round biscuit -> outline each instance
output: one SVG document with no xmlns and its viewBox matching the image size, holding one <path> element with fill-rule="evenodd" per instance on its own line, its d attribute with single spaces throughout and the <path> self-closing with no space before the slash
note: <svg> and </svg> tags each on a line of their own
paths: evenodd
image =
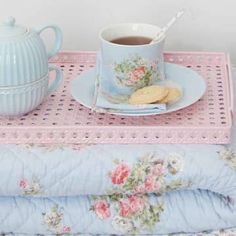
<svg viewBox="0 0 236 236">
<path fill-rule="evenodd" d="M 160 103 L 172 103 L 176 102 L 181 98 L 182 94 L 181 90 L 177 88 L 172 87 L 168 87 L 169 92 L 165 98 L 164 98 L 160 101 L 157 102 Z"/>
<path fill-rule="evenodd" d="M 161 100 L 167 96 L 169 91 L 168 90 L 167 88 L 163 86 L 153 85 L 151 86 L 149 86 L 139 89 L 132 94 L 129 99 L 129 103 L 135 105 L 150 104 Z"/>
</svg>

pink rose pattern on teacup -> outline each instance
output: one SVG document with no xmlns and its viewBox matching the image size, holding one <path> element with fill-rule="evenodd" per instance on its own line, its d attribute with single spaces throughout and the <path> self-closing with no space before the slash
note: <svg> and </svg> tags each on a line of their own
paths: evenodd
<svg viewBox="0 0 236 236">
<path fill-rule="evenodd" d="M 115 79 L 117 86 L 127 87 L 135 89 L 144 87 L 150 85 L 154 83 L 155 79 L 159 79 L 160 76 L 158 70 L 158 61 L 150 61 L 141 57 L 137 55 L 134 55 L 127 59 L 126 59 L 120 63 L 115 63 L 114 67 L 115 75 Z"/>
<path fill-rule="evenodd" d="M 149 199 L 146 194 L 151 193 L 161 194 L 168 191 L 179 188 L 189 186 L 191 183 L 186 183 L 176 177 L 177 178 L 171 178 L 178 174 L 183 168 L 183 157 L 179 154 L 173 153 L 168 156 L 160 158 L 155 155 L 148 154 L 140 158 L 135 164 L 131 165 L 122 160 L 114 160 L 115 164 L 114 168 L 108 175 L 113 188 L 107 192 L 107 196 L 95 197 L 91 208 L 100 219 L 103 220 L 112 219 L 112 227 L 120 233 L 131 233 L 133 234 L 138 233 L 142 230 L 151 230 L 155 224 L 159 222 L 160 216 L 164 209 L 163 203 L 160 202 L 154 203 L 149 202 Z M 171 181 L 166 180 L 170 177 Z"/>
<path fill-rule="evenodd" d="M 128 78 L 129 76 L 129 81 L 136 82 L 142 78 L 144 75 L 145 77 L 146 70 L 144 66 L 141 66 L 137 68 L 130 72 L 129 71 Z"/>
<path fill-rule="evenodd" d="M 55 234 L 67 234 L 71 232 L 71 227 L 63 223 L 64 216 L 63 209 L 57 205 L 54 205 L 48 212 L 44 213 L 42 213 L 43 219 L 43 224 L 46 225 L 47 229 L 51 232 Z"/>
</svg>

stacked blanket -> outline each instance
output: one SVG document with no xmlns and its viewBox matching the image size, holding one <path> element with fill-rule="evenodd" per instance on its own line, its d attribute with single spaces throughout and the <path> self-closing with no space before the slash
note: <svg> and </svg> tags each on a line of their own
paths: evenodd
<svg viewBox="0 0 236 236">
<path fill-rule="evenodd" d="M 233 227 L 236 227 L 236 155 L 232 149 L 217 145 L 94 145 L 77 148 L 59 145 L 55 146 L 48 146 L 30 145 L 26 146 L 12 145 L 0 145 L 0 233 L 19 235 L 23 234 L 34 235 L 81 234 L 85 235 L 92 234 L 132 234 L 143 235 L 172 234 L 185 233 L 189 235 L 200 232 L 207 232 L 213 235 L 234 235 Z M 227 229 L 223 231 L 217 231 L 210 233 L 211 230 Z"/>
</svg>

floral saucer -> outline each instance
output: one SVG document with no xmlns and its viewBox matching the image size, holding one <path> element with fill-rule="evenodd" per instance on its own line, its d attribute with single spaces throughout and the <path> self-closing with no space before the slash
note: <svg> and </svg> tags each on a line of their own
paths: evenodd
<svg viewBox="0 0 236 236">
<path fill-rule="evenodd" d="M 172 81 L 177 84 L 181 87 L 183 91 L 183 95 L 181 99 L 177 102 L 173 104 L 168 105 L 166 110 L 161 111 L 154 109 L 146 109 L 133 112 L 131 111 L 123 111 L 111 109 L 98 109 L 97 112 L 106 112 L 112 114 L 118 115 L 133 116 L 146 116 L 150 115 L 163 114 L 173 112 L 182 109 L 191 105 L 198 101 L 204 94 L 207 88 L 205 80 L 196 72 L 186 67 L 175 64 L 169 63 L 165 63 L 166 75 L 166 79 Z M 92 109 L 94 102 L 94 97 L 96 74 L 96 70 L 97 69 L 93 68 L 84 72 L 72 81 L 71 88 L 71 93 L 74 99 L 86 107 Z M 165 81 L 160 81 L 161 84 L 165 83 Z"/>
</svg>

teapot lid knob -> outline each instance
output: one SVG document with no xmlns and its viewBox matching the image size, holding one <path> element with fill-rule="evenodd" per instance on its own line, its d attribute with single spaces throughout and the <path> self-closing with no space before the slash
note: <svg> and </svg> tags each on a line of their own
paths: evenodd
<svg viewBox="0 0 236 236">
<path fill-rule="evenodd" d="M 4 22 L 2 23 L 6 26 L 11 26 L 11 27 L 15 25 L 15 18 L 10 16 L 11 17 L 6 18 Z"/>
<path fill-rule="evenodd" d="M 15 24 L 15 18 L 10 16 L 11 17 L 6 18 L 0 25 L 0 43 L 2 39 L 3 40 L 4 40 L 16 37 L 18 37 L 24 34 L 28 31 L 27 28 L 20 26 Z"/>
</svg>

